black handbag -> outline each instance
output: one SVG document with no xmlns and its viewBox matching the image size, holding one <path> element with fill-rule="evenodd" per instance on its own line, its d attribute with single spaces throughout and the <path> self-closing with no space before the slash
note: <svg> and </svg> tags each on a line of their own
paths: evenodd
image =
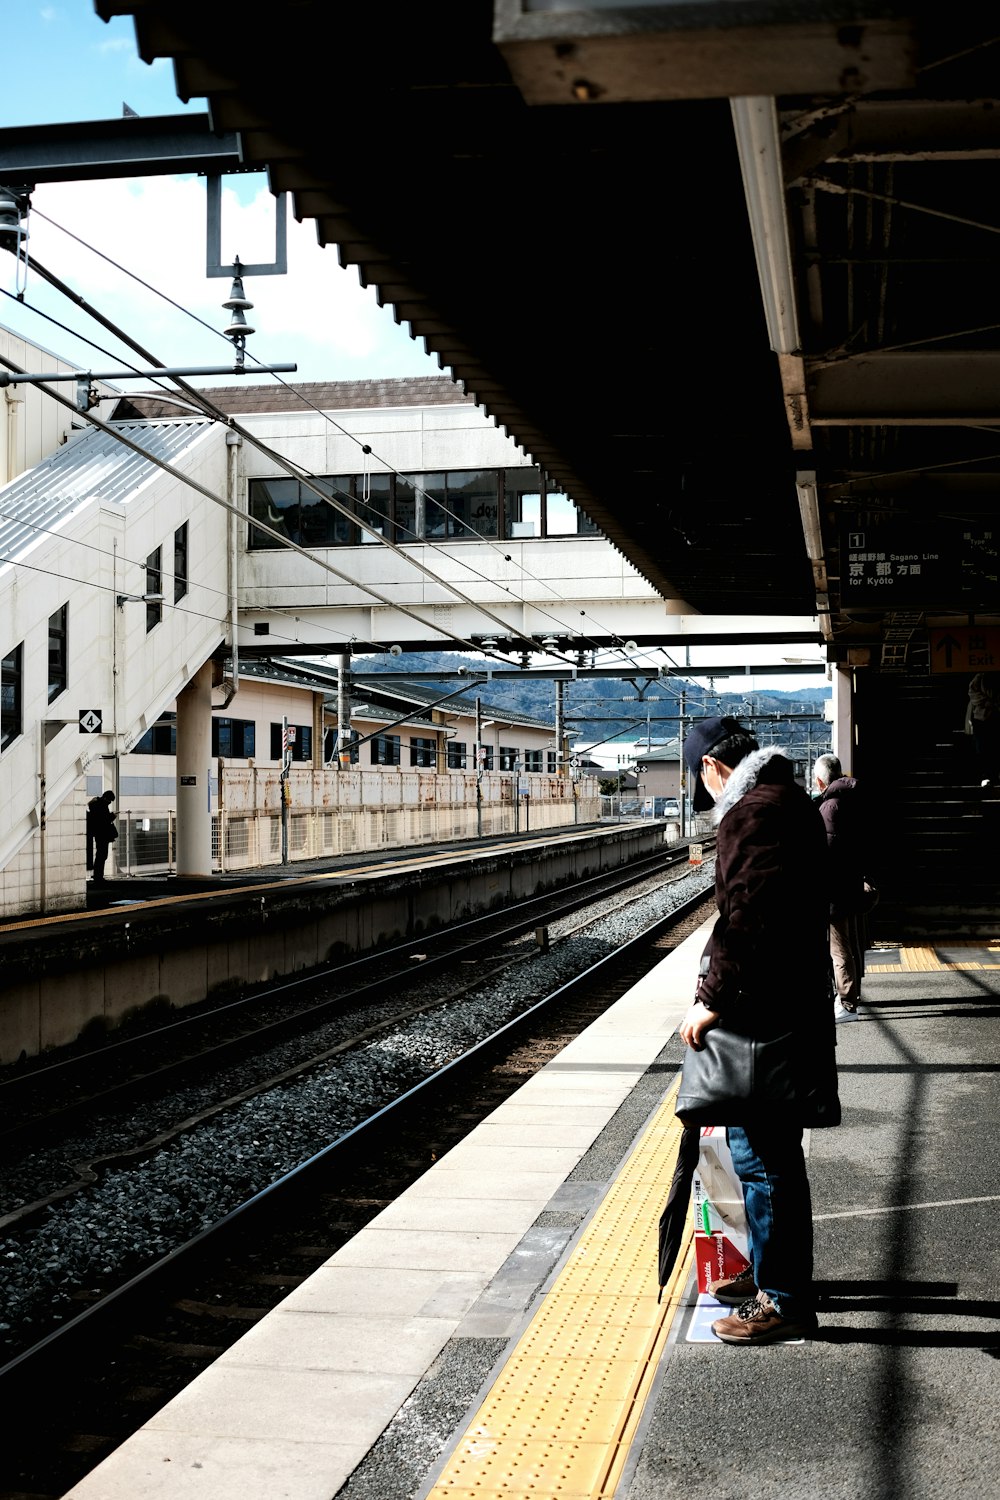
<svg viewBox="0 0 1000 1500">
<path fill-rule="evenodd" d="M 836 1126 L 842 1121 L 833 1044 L 828 1047 L 818 1038 L 794 1030 L 761 1040 L 720 1025 L 703 1034 L 701 1050 L 685 1047 L 675 1114 L 687 1125 L 726 1125 L 781 1124 L 814 1128 Z"/>
</svg>

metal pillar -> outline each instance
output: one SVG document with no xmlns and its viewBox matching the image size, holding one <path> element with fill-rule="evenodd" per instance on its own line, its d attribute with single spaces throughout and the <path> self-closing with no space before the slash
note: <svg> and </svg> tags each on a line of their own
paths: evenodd
<svg viewBox="0 0 1000 1500">
<path fill-rule="evenodd" d="M 680 839 L 686 838 L 687 823 L 686 812 L 686 792 L 687 784 L 686 769 L 684 757 L 686 693 L 683 689 L 680 693 L 678 728 L 679 783 Z"/>
<path fill-rule="evenodd" d="M 177 848 L 177 877 L 200 878 L 212 875 L 211 760 L 211 710 L 212 662 L 206 662 L 177 696 L 176 709 L 177 756 L 176 761 Z"/>
<path fill-rule="evenodd" d="M 343 653 L 337 656 L 337 758 L 340 768 L 346 770 L 350 768 L 350 655 Z"/>
<path fill-rule="evenodd" d="M 476 719 L 474 755 L 474 764 L 476 780 L 477 837 L 482 838 L 482 790 L 483 764 L 484 760 L 482 742 L 482 706 L 481 697 L 477 696 L 475 701 Z"/>
<path fill-rule="evenodd" d="M 853 707 L 853 668 L 836 666 L 833 670 L 832 686 L 833 720 L 831 727 L 832 751 L 840 760 L 845 775 L 853 775 L 855 741 Z"/>
<path fill-rule="evenodd" d="M 291 755 L 291 747 L 289 743 L 288 715 L 282 715 L 282 758 L 280 776 L 280 795 L 281 861 L 283 865 L 288 864 L 288 830 L 290 791 L 290 782 L 289 778 Z"/>
<path fill-rule="evenodd" d="M 566 776 L 566 768 L 564 756 L 564 740 L 565 736 L 564 713 L 564 693 L 565 685 L 562 680 L 556 680 L 555 721 L 555 734 L 557 758 L 557 775 Z"/>
</svg>

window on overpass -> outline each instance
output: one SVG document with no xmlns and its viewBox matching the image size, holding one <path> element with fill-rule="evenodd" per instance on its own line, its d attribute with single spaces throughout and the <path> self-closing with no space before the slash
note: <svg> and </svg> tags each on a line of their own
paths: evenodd
<svg viewBox="0 0 1000 1500">
<path fill-rule="evenodd" d="M 250 481 L 250 512 L 252 519 L 265 523 L 280 536 L 296 543 L 300 543 L 299 498 L 299 482 L 293 479 L 274 478 Z M 250 526 L 249 545 L 251 549 L 281 547 L 281 541 Z"/>
<path fill-rule="evenodd" d="M 367 530 L 358 529 L 360 544 L 377 544 L 379 536 L 390 536 L 393 475 L 387 474 L 374 474 L 356 480 L 355 509 L 360 521 L 365 523 Z"/>
<path fill-rule="evenodd" d="M 545 494 L 545 535 L 565 535 L 594 534 L 598 530 L 565 493 L 558 491 L 550 491 Z"/>
<path fill-rule="evenodd" d="M 310 549 L 335 546 L 357 546 L 361 535 L 354 521 L 339 506 L 353 512 L 354 502 L 352 489 L 353 477 L 349 475 L 320 477 L 313 481 L 313 487 L 300 485 L 299 518 L 299 544 Z M 334 499 L 338 505 L 330 504 Z"/>
<path fill-rule="evenodd" d="M 390 537 L 398 546 L 422 540 L 445 541 L 596 534 L 597 529 L 567 495 L 549 485 L 536 465 L 512 468 L 321 476 L 306 484 L 290 478 L 250 480 L 248 545 L 251 550 L 279 549 L 283 539 L 311 549 L 377 544 L 379 536 Z M 267 534 L 252 523 L 266 524 L 270 530 Z M 325 496 L 338 502 L 335 508 Z"/>
</svg>

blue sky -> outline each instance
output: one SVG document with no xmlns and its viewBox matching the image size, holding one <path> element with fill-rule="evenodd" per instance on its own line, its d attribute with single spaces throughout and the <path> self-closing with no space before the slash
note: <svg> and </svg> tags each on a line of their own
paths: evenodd
<svg viewBox="0 0 1000 1500">
<path fill-rule="evenodd" d="M 128 271 L 219 330 L 229 321 L 219 305 L 229 294 L 229 282 L 205 276 L 205 181 L 190 176 L 39 185 L 34 192 L 29 247 L 33 256 L 140 341 L 163 364 L 182 366 L 231 363 L 230 345 L 130 279 Z M 0 94 L 0 128 L 122 117 L 124 103 L 141 116 L 204 112 L 205 100 L 180 101 L 175 91 L 172 65 L 164 59 L 149 66 L 139 58 L 131 18 L 99 19 L 90 0 L 37 3 L 33 0 L 1 0 L 4 82 Z M 293 380 L 352 379 L 440 373 L 438 363 L 358 284 L 357 272 L 338 267 L 335 248 L 319 248 L 313 223 L 296 224 L 289 213 L 289 275 L 255 278 L 246 282 L 257 332 L 247 343 L 248 361 L 298 363 Z M 0 323 L 46 349 L 95 370 L 115 368 L 120 362 L 79 342 L 40 315 L 46 313 L 111 350 L 108 337 L 30 272 L 23 305 L 15 302 L 14 260 L 0 256 Z M 274 203 L 262 174 L 226 178 L 223 202 L 223 257 L 264 262 L 274 258 Z M 90 245 L 121 265 L 118 271 L 85 247 Z"/>
<path fill-rule="evenodd" d="M 149 66 L 139 58 L 131 18 L 115 18 L 106 24 L 97 15 L 91 0 L 66 0 L 60 4 L 39 4 L 29 0 L 3 0 L 3 30 L 6 65 L 0 108 L 4 127 L 120 117 L 125 102 L 142 115 L 169 114 L 205 110 L 203 99 L 183 105 L 174 89 L 172 66 L 164 60 Z"/>
</svg>

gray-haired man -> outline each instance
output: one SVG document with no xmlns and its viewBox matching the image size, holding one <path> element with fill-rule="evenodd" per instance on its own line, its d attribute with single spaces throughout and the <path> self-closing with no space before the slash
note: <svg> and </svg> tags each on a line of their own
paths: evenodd
<svg viewBox="0 0 1000 1500">
<path fill-rule="evenodd" d="M 835 1018 L 838 1022 L 855 1019 L 861 995 L 865 947 L 862 913 L 864 909 L 867 832 L 863 796 L 854 777 L 844 776 L 840 759 L 830 753 L 816 759 L 813 775 L 818 797 L 817 804 L 826 832 L 830 866 L 830 949 L 836 995 Z"/>
</svg>

